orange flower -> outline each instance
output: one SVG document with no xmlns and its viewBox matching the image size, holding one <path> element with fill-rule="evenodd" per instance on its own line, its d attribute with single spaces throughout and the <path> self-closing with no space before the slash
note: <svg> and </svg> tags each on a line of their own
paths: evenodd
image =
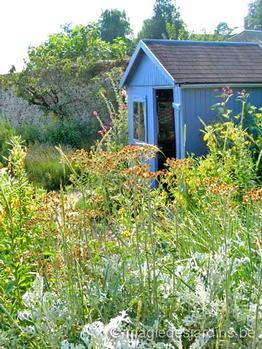
<svg viewBox="0 0 262 349">
<path fill-rule="evenodd" d="M 245 194 L 243 198 L 243 202 L 246 203 L 251 202 L 249 201 L 256 202 L 261 202 L 262 200 L 262 188 L 256 188 L 252 189 Z"/>
<path fill-rule="evenodd" d="M 237 185 L 222 183 L 211 182 L 207 188 L 207 192 L 208 191 L 213 194 L 223 196 L 229 196 L 233 194 L 238 190 L 238 186 Z"/>
</svg>

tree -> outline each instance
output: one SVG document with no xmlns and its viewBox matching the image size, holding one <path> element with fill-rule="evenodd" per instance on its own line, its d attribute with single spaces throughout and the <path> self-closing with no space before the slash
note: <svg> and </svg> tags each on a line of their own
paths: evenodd
<svg viewBox="0 0 262 349">
<path fill-rule="evenodd" d="M 249 9 L 247 17 L 245 19 L 245 28 L 248 29 L 258 30 L 262 30 L 262 0 L 255 0 L 249 5 Z"/>
<path fill-rule="evenodd" d="M 229 38 L 231 33 L 232 33 L 233 29 L 229 27 L 227 23 L 225 22 L 220 22 L 215 29 L 213 33 L 201 32 L 203 33 L 192 33 L 188 36 L 191 40 L 200 41 L 225 41 Z"/>
<path fill-rule="evenodd" d="M 80 25 L 73 27 L 67 25 L 63 27 L 60 33 L 49 35 L 48 40 L 39 46 L 29 48 L 28 55 L 29 58 L 26 63 L 28 69 L 42 68 L 47 68 L 56 64 L 66 66 L 77 63 L 79 67 L 81 61 L 85 66 L 96 62 L 99 60 L 111 59 L 111 60 L 125 57 L 127 48 L 123 40 L 119 39 L 114 39 L 111 45 L 101 39 L 98 25 L 96 23 L 92 23 L 85 26 L 84 25 Z"/>
<path fill-rule="evenodd" d="M 8 75 L 1 77 L 1 85 L 7 89 L 12 88 L 18 96 L 22 97 L 31 104 L 39 106 L 45 112 L 51 112 L 62 120 L 67 117 L 69 117 L 76 102 L 85 103 L 85 97 L 81 98 L 79 93 L 79 89 L 85 90 L 85 87 L 102 71 L 106 71 L 113 66 L 121 66 L 120 62 L 125 58 L 127 50 L 127 46 L 121 38 L 115 39 L 112 44 L 106 42 L 101 40 L 97 24 L 90 24 L 86 26 L 77 26 L 73 28 L 67 24 L 60 33 L 50 35 L 47 41 L 36 47 L 29 48 L 25 69 L 19 73 L 9 73 Z M 112 64 L 112 59 L 117 62 Z"/>
<path fill-rule="evenodd" d="M 129 19 L 128 19 L 125 11 L 120 11 L 116 9 L 108 10 L 103 11 L 100 17 L 99 22 L 100 31 L 101 39 L 106 42 L 112 43 L 115 39 L 119 37 L 128 42 L 129 37 L 132 33 L 132 28 L 131 30 Z"/>
<path fill-rule="evenodd" d="M 142 29 L 138 35 L 139 39 L 147 38 L 166 39 L 183 39 L 187 38 L 187 32 L 183 20 L 181 19 L 179 11 L 175 5 L 172 0 L 156 0 L 154 6 L 154 12 L 153 17 L 144 21 Z"/>
<path fill-rule="evenodd" d="M 225 22 L 220 22 L 217 26 L 215 30 L 214 31 L 214 37 L 219 39 L 226 40 L 228 39 L 234 29 L 229 27 L 227 23 Z"/>
</svg>

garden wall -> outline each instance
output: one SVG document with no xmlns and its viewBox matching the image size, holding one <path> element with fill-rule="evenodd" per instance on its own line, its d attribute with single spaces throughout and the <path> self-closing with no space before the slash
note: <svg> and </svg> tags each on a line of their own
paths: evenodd
<svg viewBox="0 0 262 349">
<path fill-rule="evenodd" d="M 16 126 L 20 125 L 22 123 L 26 122 L 32 124 L 39 123 L 39 122 L 43 116 L 43 111 L 38 107 L 34 105 L 30 105 L 27 101 L 19 97 L 10 89 L 8 91 L 4 91 L 0 86 L 0 115 L 9 121 Z"/>
<path fill-rule="evenodd" d="M 109 71 L 117 86 L 121 76 L 121 72 L 125 69 L 127 62 L 126 61 L 98 62 L 94 68 L 90 71 L 84 72 L 80 78 L 69 77 L 58 72 L 49 76 L 45 73 L 46 79 L 42 84 L 52 84 L 58 92 L 56 96 L 59 100 L 59 104 L 65 105 L 66 116 L 79 121 L 86 121 L 92 115 L 93 111 L 97 111 L 102 118 L 107 118 L 107 108 L 105 102 L 99 93 L 100 90 L 106 91 L 107 98 L 114 103 L 115 97 L 115 92 L 108 76 Z M 0 115 L 15 125 L 19 125 L 25 123 L 34 124 L 38 125 L 39 123 L 46 122 L 46 117 L 48 113 L 36 105 L 30 104 L 25 99 L 18 97 L 12 89 L 5 91 L 0 85 Z"/>
</svg>

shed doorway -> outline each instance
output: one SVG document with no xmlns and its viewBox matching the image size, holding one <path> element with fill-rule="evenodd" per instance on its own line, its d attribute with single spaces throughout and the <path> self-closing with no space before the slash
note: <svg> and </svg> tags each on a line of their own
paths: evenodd
<svg viewBox="0 0 262 349">
<path fill-rule="evenodd" d="M 163 169 L 166 158 L 175 158 L 176 156 L 175 126 L 174 118 L 173 99 L 173 89 L 156 89 L 156 102 L 157 124 L 157 144 L 160 150 L 158 154 L 158 170 Z"/>
</svg>

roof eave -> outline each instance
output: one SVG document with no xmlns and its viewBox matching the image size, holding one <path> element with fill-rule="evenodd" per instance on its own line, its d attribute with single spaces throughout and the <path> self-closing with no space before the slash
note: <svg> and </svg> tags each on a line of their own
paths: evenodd
<svg viewBox="0 0 262 349">
<path fill-rule="evenodd" d="M 175 85 L 175 80 L 162 64 L 145 43 L 145 42 L 141 40 L 138 45 L 134 53 L 131 58 L 131 59 L 123 76 L 123 77 L 120 82 L 120 87 L 123 88 L 127 83 L 128 78 L 136 61 L 141 50 L 150 58 L 152 62 L 158 66 L 161 71 L 167 76 L 170 81 L 171 85 Z"/>
<path fill-rule="evenodd" d="M 232 88 L 242 87 L 262 87 L 262 82 L 242 82 L 232 83 L 228 82 L 222 83 L 221 82 L 217 83 L 213 82 L 215 83 L 189 83 L 181 82 L 183 83 L 179 83 L 179 85 L 182 89 L 193 88 L 222 88 L 226 86 L 228 86 Z"/>
<path fill-rule="evenodd" d="M 142 41 L 140 41 L 136 49 L 131 58 L 124 74 L 120 82 L 120 87 L 123 88 L 126 84 L 126 82 L 134 64 L 139 54 L 142 47 L 141 42 Z"/>
</svg>

